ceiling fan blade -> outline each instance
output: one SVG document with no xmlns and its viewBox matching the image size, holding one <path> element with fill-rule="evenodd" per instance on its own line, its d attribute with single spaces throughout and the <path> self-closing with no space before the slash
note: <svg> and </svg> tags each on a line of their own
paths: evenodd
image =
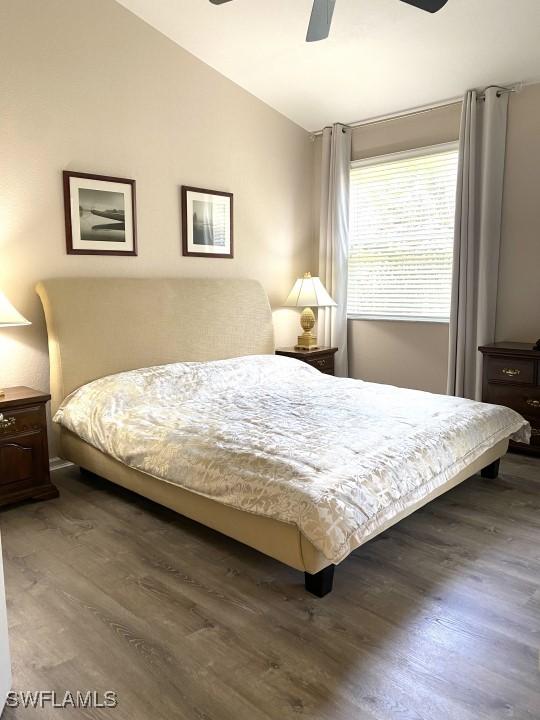
<svg viewBox="0 0 540 720">
<path fill-rule="evenodd" d="M 229 0 L 210 0 L 211 3 L 215 5 L 220 5 L 231 1 Z"/>
<path fill-rule="evenodd" d="M 402 0 L 402 2 L 405 2 L 413 6 L 431 13 L 435 13 L 444 7 L 449 0 Z"/>
<path fill-rule="evenodd" d="M 308 29 L 306 37 L 306 42 L 312 42 L 321 40 L 327 38 L 329 34 L 334 8 L 336 0 L 314 0 Z"/>
</svg>

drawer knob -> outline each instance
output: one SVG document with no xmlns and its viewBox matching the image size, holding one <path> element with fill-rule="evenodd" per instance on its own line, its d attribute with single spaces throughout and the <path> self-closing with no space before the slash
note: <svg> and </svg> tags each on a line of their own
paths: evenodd
<svg viewBox="0 0 540 720">
<path fill-rule="evenodd" d="M 324 367 L 326 364 L 326 360 L 317 360 L 317 363 L 319 367 Z"/>
<path fill-rule="evenodd" d="M 530 407 L 540 408 L 540 400 L 534 399 L 527 399 L 526 401 L 527 405 L 532 406 Z"/>
<path fill-rule="evenodd" d="M 4 414 L 0 413 L 0 429 L 4 430 L 9 428 L 15 425 L 16 421 L 15 417 L 5 418 L 4 419 Z"/>
<path fill-rule="evenodd" d="M 508 376 L 512 377 L 520 375 L 521 370 L 514 368 L 504 368 L 503 370 L 502 368 L 502 373 Z"/>
</svg>

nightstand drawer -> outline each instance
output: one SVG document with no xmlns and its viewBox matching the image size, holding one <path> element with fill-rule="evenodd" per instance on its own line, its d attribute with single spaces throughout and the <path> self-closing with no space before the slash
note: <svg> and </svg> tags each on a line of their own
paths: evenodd
<svg viewBox="0 0 540 720">
<path fill-rule="evenodd" d="M 46 405 L 51 396 L 29 388 L 20 386 L 6 389 L 4 394 L 0 399 L 0 507 L 26 499 L 46 499 L 58 496 L 58 492 L 50 479 L 47 436 Z"/>
<path fill-rule="evenodd" d="M 0 484 L 3 492 L 10 489 L 5 487 L 13 483 L 17 484 L 17 489 L 29 488 L 39 483 L 42 477 L 43 457 L 43 439 L 40 431 L 23 434 L 19 437 L 0 440 Z"/>
<path fill-rule="evenodd" d="M 305 360 L 306 363 L 314 367 L 320 371 L 329 374 L 333 374 L 334 370 L 334 356 L 325 357 L 315 358 Z"/>
<path fill-rule="evenodd" d="M 524 416 L 534 418 L 540 419 L 540 388 L 536 387 L 532 387 L 528 388 L 524 387 L 520 388 L 516 386 L 510 387 L 502 384 L 488 383 L 486 393 L 484 398 L 485 402 L 507 406 L 513 409 Z"/>
<path fill-rule="evenodd" d="M 529 359 L 505 357 L 495 357 L 491 356 L 486 358 L 487 368 L 487 377 L 488 381 L 501 381 L 519 384 L 535 384 L 535 362 Z"/>
<path fill-rule="evenodd" d="M 41 430 L 45 422 L 45 416 L 43 406 L 38 406 L 25 407 L 20 409 L 6 410 L 0 413 L 0 441 L 7 437 L 31 431 Z"/>
</svg>

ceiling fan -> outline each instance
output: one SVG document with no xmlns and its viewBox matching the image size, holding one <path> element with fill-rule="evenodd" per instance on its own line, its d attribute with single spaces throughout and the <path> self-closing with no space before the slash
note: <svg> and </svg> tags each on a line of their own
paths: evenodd
<svg viewBox="0 0 540 720">
<path fill-rule="evenodd" d="M 319 41 L 328 37 L 329 33 L 336 0 L 314 0 L 306 38 L 307 42 Z M 432 13 L 439 11 L 449 0 L 400 0 L 419 9 Z M 229 0 L 209 0 L 213 5 L 220 5 L 231 1 Z"/>
</svg>

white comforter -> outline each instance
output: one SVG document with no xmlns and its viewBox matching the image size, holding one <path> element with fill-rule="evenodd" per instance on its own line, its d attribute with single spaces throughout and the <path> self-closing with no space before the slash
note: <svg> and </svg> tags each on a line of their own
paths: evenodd
<svg viewBox="0 0 540 720">
<path fill-rule="evenodd" d="M 530 429 L 526 421 L 511 409 L 460 399 L 324 375 L 300 361 L 278 356 L 255 356 L 205 363 L 182 363 L 142 369 L 105 377 L 82 387 L 65 400 L 54 419 L 95 447 L 127 465 L 233 507 L 293 524 L 333 563 L 340 561 L 379 525 L 427 495 L 500 440 L 510 437 L 527 443 Z"/>
</svg>

